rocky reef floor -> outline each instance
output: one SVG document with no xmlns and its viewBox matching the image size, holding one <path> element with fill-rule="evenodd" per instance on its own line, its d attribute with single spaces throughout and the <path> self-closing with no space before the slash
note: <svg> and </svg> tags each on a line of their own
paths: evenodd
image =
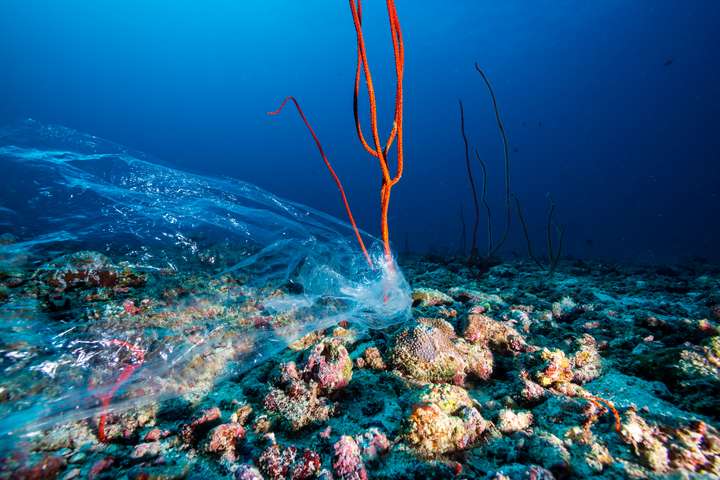
<svg viewBox="0 0 720 480">
<path fill-rule="evenodd" d="M 98 416 L 55 426 L 11 446 L 0 462 L 0 478 L 117 479 L 234 478 L 239 479 L 377 479 L 474 478 L 501 479 L 604 478 L 719 478 L 720 467 L 720 268 L 699 264 L 683 266 L 633 266 L 585 261 L 563 261 L 553 276 L 526 261 L 511 261 L 483 269 L 458 259 L 411 257 L 399 262 L 413 290 L 413 315 L 408 322 L 381 330 L 365 330 L 349 321 L 307 335 L 272 357 L 241 374 L 219 377 L 203 395 L 171 398 L 108 414 L 99 440 Z M 87 275 L 72 277 L 83 295 L 44 298 L 45 307 L 61 311 L 67 302 L 118 302 L 123 315 L 144 315 L 144 305 L 169 300 L 129 270 L 113 277 Z M 0 271 L 0 303 L 29 288 L 23 272 Z M 137 301 L 96 295 L 111 280 L 116 291 L 130 291 Z M 218 355 L 205 358 L 210 372 L 220 371 Z M 0 380 L 0 403 L 13 396 Z M 13 348 L 6 340 L 2 346 L 4 356 Z M 203 316 L 195 304 L 192 316 Z M 202 362 L 192 367 L 202 373 Z M 199 373 L 198 382 L 209 381 Z"/>
</svg>

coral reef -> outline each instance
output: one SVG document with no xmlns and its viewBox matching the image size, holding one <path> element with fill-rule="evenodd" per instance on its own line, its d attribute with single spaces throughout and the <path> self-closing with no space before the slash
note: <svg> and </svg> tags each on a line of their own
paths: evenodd
<svg viewBox="0 0 720 480">
<path fill-rule="evenodd" d="M 241 373 L 219 376 L 228 354 L 225 346 L 204 354 L 192 369 L 195 381 L 208 385 L 203 394 L 164 399 L 154 404 L 107 412 L 104 444 L 99 437 L 97 418 L 52 425 L 12 446 L 0 464 L 0 478 L 232 478 L 243 480 L 273 479 L 468 478 L 506 479 L 599 478 L 714 478 L 720 475 L 720 441 L 717 394 L 720 335 L 713 309 L 720 279 L 720 270 L 663 275 L 650 268 L 576 264 L 560 266 L 553 276 L 525 261 L 493 266 L 479 279 L 463 259 L 453 263 L 415 257 L 402 266 L 417 290 L 432 289 L 442 301 L 416 302 L 411 321 L 381 329 L 365 330 L 348 321 L 309 334 L 278 352 L 273 358 Z M 101 298 L 72 297 L 78 306 L 115 308 L 118 321 L 153 318 L 153 306 L 166 300 L 183 303 L 182 290 L 157 289 L 148 281 L 133 286 L 136 312 L 125 312 L 123 291 Z M 217 307 L 193 303 L 192 310 L 151 321 L 196 325 Z M 263 329 L 280 320 L 251 301 L 241 307 Z M 10 297 L 41 291 L 38 277 L 8 288 Z M 214 288 L 239 288 L 230 282 L 187 284 L 183 287 L 204 293 Z M 117 345 L 118 369 L 133 363 L 132 353 Z M 81 283 L 66 294 L 97 292 L 107 288 Z M 3 384 L 5 399 L 23 394 L 17 386 Z M 118 370 L 104 375 L 112 387 Z M 37 268 L 19 273 L 19 277 L 30 279 Z M 115 393 L 122 400 L 130 380 Z"/>
</svg>

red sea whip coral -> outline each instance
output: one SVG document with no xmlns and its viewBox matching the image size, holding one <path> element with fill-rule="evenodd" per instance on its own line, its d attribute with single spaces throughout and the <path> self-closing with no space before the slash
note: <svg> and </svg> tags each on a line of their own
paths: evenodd
<svg viewBox="0 0 720 480">
<path fill-rule="evenodd" d="M 123 369 L 112 387 L 106 392 L 99 396 L 102 404 L 102 412 L 99 419 L 98 426 L 98 437 L 101 442 L 106 442 L 105 425 L 108 411 L 111 399 L 120 387 L 127 381 L 137 368 L 143 364 L 145 351 L 140 348 L 125 341 L 114 339 L 109 344 L 120 346 L 129 350 L 134 358 L 134 362 L 130 364 Z"/>
<path fill-rule="evenodd" d="M 394 0 L 386 0 L 390 26 L 394 55 L 396 78 L 395 107 L 392 128 L 383 148 L 378 129 L 376 97 L 362 29 L 362 8 L 360 0 L 349 0 L 357 41 L 357 60 L 353 102 L 356 130 L 359 140 L 368 153 L 378 159 L 382 175 L 381 192 L 381 232 L 386 260 L 389 265 L 392 255 L 389 236 L 388 215 L 391 190 L 402 177 L 404 161 L 403 150 L 403 89 L 402 84 L 404 72 L 404 48 L 400 25 Z M 289 99 L 293 102 L 298 112 L 313 138 L 323 159 L 339 190 L 355 235 L 368 262 L 372 267 L 372 262 L 360 234 L 353 216 L 342 184 L 328 160 L 316 135 L 305 116 L 297 100 L 291 96 L 285 99 L 277 110 L 269 113 L 271 115 L 279 115 Z M 360 123 L 358 111 L 358 103 L 360 80 L 363 73 L 365 77 L 370 110 L 370 121 L 373 147 L 364 137 Z M 397 164 L 395 174 L 391 173 L 388 158 L 390 149 L 397 140 Z"/>
</svg>

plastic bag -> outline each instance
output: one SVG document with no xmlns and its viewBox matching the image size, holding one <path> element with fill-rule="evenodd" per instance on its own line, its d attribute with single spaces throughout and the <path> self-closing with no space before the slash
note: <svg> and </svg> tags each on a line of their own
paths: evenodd
<svg viewBox="0 0 720 480">
<path fill-rule="evenodd" d="M 197 400 L 220 380 L 268 358 L 305 334 L 346 320 L 371 329 L 406 319 L 410 306 L 409 288 L 397 266 L 385 264 L 379 240 L 370 239 L 374 268 L 368 266 L 355 242 L 349 226 L 325 214 L 279 198 L 252 185 L 235 180 L 204 177 L 175 170 L 115 144 L 70 129 L 29 121 L 0 131 L 0 317 L 0 435 L 27 435 L 49 426 L 178 395 Z"/>
</svg>

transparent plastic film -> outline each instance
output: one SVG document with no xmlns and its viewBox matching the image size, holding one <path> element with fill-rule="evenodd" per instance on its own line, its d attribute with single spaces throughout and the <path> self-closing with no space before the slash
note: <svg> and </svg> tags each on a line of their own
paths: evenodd
<svg viewBox="0 0 720 480">
<path fill-rule="evenodd" d="M 27 121 L 0 131 L 0 302 L 0 435 L 22 437 L 59 423 L 97 416 L 101 427 L 106 413 L 171 397 L 200 398 L 219 381 L 268 358 L 306 334 L 346 320 L 361 328 L 379 328 L 406 318 L 410 307 L 409 288 L 397 266 L 386 264 L 380 242 L 366 235 L 375 266 L 369 268 L 348 225 L 320 212 L 278 198 L 253 185 L 230 179 L 212 178 L 178 171 L 110 142 L 65 128 Z"/>
</svg>

